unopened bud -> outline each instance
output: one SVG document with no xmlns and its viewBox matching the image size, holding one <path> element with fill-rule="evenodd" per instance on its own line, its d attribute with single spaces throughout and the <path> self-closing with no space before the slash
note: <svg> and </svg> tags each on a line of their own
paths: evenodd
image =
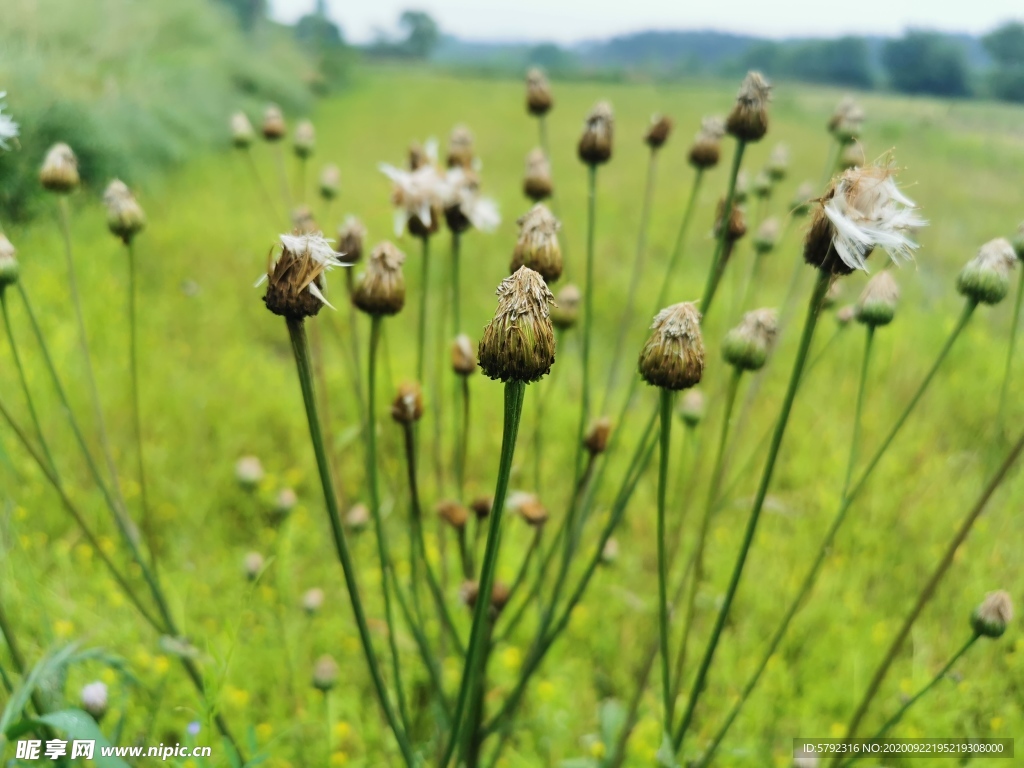
<svg viewBox="0 0 1024 768">
<path fill-rule="evenodd" d="M 726 121 L 726 131 L 740 141 L 755 142 L 763 138 L 768 128 L 768 114 L 767 107 L 770 96 L 771 86 L 759 72 L 751 71 L 746 76 L 739 91 L 736 102 Z"/>
<path fill-rule="evenodd" d="M 80 182 L 77 157 L 68 145 L 64 143 L 59 143 L 52 146 L 46 156 L 40 171 L 40 181 L 43 187 L 51 192 L 62 193 L 68 193 L 75 190 Z"/>
<path fill-rule="evenodd" d="M 527 92 L 527 107 L 530 114 L 537 116 L 543 116 L 554 106 L 550 84 L 541 70 L 535 68 L 528 71 L 526 80 Z"/>
<path fill-rule="evenodd" d="M 765 172 L 773 182 L 778 182 L 783 180 L 787 175 L 789 164 L 789 151 L 787 146 L 783 144 L 779 144 L 772 150 L 765 168 Z"/>
<path fill-rule="evenodd" d="M 967 263 L 957 277 L 957 289 L 964 296 L 977 302 L 987 304 L 996 304 L 1006 296 L 1010 287 L 1010 273 L 1016 264 L 1017 258 L 1013 247 L 1007 239 L 999 238 L 991 241 L 982 246 L 977 256 Z"/>
<path fill-rule="evenodd" d="M 360 533 L 366 529 L 370 520 L 370 515 L 368 507 L 363 504 L 356 504 L 349 509 L 345 517 L 345 526 L 354 533 Z"/>
<path fill-rule="evenodd" d="M 483 520 L 489 517 L 493 503 L 493 498 L 489 496 L 483 496 L 473 499 L 470 505 L 470 509 L 474 512 L 478 520 Z"/>
<path fill-rule="evenodd" d="M 468 520 L 468 510 L 463 506 L 457 502 L 452 500 L 445 500 L 438 503 L 435 508 L 436 512 L 443 521 L 455 529 L 460 530 L 464 528 Z"/>
<path fill-rule="evenodd" d="M 257 487 L 264 477 L 264 471 L 260 460 L 254 456 L 243 456 L 237 460 L 235 467 L 235 476 L 238 483 L 244 490 L 251 491 Z"/>
<path fill-rule="evenodd" d="M 116 236 L 121 238 L 125 243 L 129 243 L 137 233 L 145 227 L 145 217 L 144 212 L 127 186 L 121 181 L 116 179 L 110 182 L 103 195 L 103 201 L 107 211 L 107 221 L 109 230 Z"/>
<path fill-rule="evenodd" d="M 263 569 L 265 562 L 263 557 L 259 552 L 251 551 L 245 555 L 243 563 L 244 571 L 246 576 L 249 581 L 255 581 Z"/>
<path fill-rule="evenodd" d="M 873 327 L 878 327 L 886 325 L 892 321 L 900 298 L 900 292 L 899 287 L 890 270 L 883 270 L 875 275 L 870 279 L 861 295 L 857 305 L 856 318 L 860 323 Z"/>
<path fill-rule="evenodd" d="M 686 426 L 692 428 L 697 426 L 703 420 L 706 410 L 706 401 L 704 396 L 700 389 L 696 388 L 691 388 L 684 393 L 680 400 L 678 407 L 678 414 Z"/>
<path fill-rule="evenodd" d="M 349 214 L 338 229 L 338 250 L 342 261 L 347 264 L 353 264 L 362 260 L 366 230 L 358 218 Z"/>
<path fill-rule="evenodd" d="M 538 272 L 548 284 L 553 283 L 560 277 L 563 267 L 562 255 L 558 235 L 561 225 L 547 207 L 541 203 L 537 203 L 528 213 L 518 219 L 520 230 L 509 269 L 513 273 L 523 266 Z"/>
<path fill-rule="evenodd" d="M 324 600 L 324 591 L 320 588 L 311 588 L 304 593 L 302 599 L 302 607 L 306 614 L 311 616 L 319 612 L 322 607 Z"/>
<path fill-rule="evenodd" d="M 644 140 L 647 145 L 652 149 L 657 149 L 663 146 L 667 140 L 671 132 L 673 125 L 672 119 L 664 115 L 657 114 L 651 117 L 651 121 L 645 133 Z"/>
<path fill-rule="evenodd" d="M 472 342 L 468 335 L 461 334 L 457 336 L 452 345 L 451 354 L 452 368 L 457 375 L 466 376 L 473 374 L 476 370 L 477 366 L 477 360 Z"/>
<path fill-rule="evenodd" d="M 762 171 L 757 174 L 754 178 L 753 185 L 753 195 L 760 200 L 767 200 L 771 195 L 773 187 L 773 183 L 771 178 L 766 172 Z"/>
<path fill-rule="evenodd" d="M 855 320 L 857 316 L 857 305 L 853 304 L 848 304 L 838 309 L 835 314 L 836 323 L 841 327 L 845 327 Z"/>
<path fill-rule="evenodd" d="M 596 165 L 605 163 L 611 158 L 612 152 L 614 120 L 611 105 L 605 100 L 595 105 L 587 117 L 585 122 L 584 129 L 578 144 L 578 155 L 581 161 L 589 165 Z"/>
<path fill-rule="evenodd" d="M 729 364 L 740 370 L 747 371 L 756 371 L 763 367 L 767 360 L 775 341 L 777 333 L 777 320 L 775 311 L 771 309 L 759 309 L 746 313 L 738 326 L 727 333 L 723 347 L 724 358 Z"/>
<path fill-rule="evenodd" d="M 405 283 L 402 268 L 405 258 L 404 254 L 389 242 L 383 242 L 374 248 L 368 260 L 366 269 L 361 276 L 353 292 L 352 299 L 356 307 L 372 316 L 384 316 L 397 314 L 404 307 L 405 297 Z"/>
<path fill-rule="evenodd" d="M 857 140 L 860 135 L 864 118 L 864 111 L 852 96 L 846 96 L 839 102 L 828 123 L 828 130 L 839 143 L 846 144 Z"/>
<path fill-rule="evenodd" d="M 492 621 L 498 616 L 508 602 L 511 594 L 509 588 L 502 582 L 495 580 L 492 587 L 489 615 Z M 463 603 L 471 610 L 475 607 L 479 594 L 479 583 L 475 581 L 466 581 L 460 587 L 459 594 Z"/>
<path fill-rule="evenodd" d="M 282 111 L 276 105 L 270 104 L 265 110 L 261 130 L 263 136 L 265 140 L 272 142 L 278 141 L 286 135 L 287 131 L 286 125 Z"/>
<path fill-rule="evenodd" d="M 606 417 L 601 417 L 591 425 L 584 438 L 584 446 L 591 455 L 598 455 L 604 452 L 607 447 L 611 430 L 611 421 Z"/>
<path fill-rule="evenodd" d="M 577 321 L 582 297 L 578 288 L 572 284 L 564 285 L 557 295 L 555 305 L 550 309 L 553 326 L 561 330 L 567 330 L 573 327 Z"/>
<path fill-rule="evenodd" d="M 527 155 L 523 186 L 524 194 L 535 202 L 539 202 L 551 196 L 553 192 L 553 184 L 551 166 L 543 150 L 539 148 L 535 148 Z"/>
<path fill-rule="evenodd" d="M 721 142 L 725 132 L 724 121 L 718 117 L 707 117 L 702 120 L 701 128 L 691 146 L 688 157 L 690 164 L 700 170 L 708 169 L 717 165 L 720 159 L 721 151 Z"/>
<path fill-rule="evenodd" d="M 737 175 L 734 187 L 734 195 L 733 200 L 734 204 L 740 204 L 745 203 L 748 197 L 750 188 L 750 182 L 746 171 L 740 171 Z"/>
<path fill-rule="evenodd" d="M 481 369 L 490 378 L 506 382 L 513 381 L 530 382 L 538 380 L 549 372 L 555 358 L 555 343 L 550 312 L 553 296 L 540 274 L 524 266 L 502 281 L 496 292 L 499 298 L 497 311 L 485 330 L 479 346 L 478 356 Z"/>
<path fill-rule="evenodd" d="M 758 228 L 753 238 L 752 242 L 756 253 L 760 255 L 766 255 L 774 249 L 778 241 L 780 230 L 780 224 L 777 218 L 771 217 L 762 222 Z"/>
<path fill-rule="evenodd" d="M 407 382 L 400 385 L 395 400 L 393 401 L 391 413 L 394 421 L 401 424 L 411 424 L 419 420 L 423 414 L 423 403 L 420 385 L 415 382 Z"/>
<path fill-rule="evenodd" d="M 840 155 L 838 162 L 838 167 L 843 170 L 863 167 L 866 162 L 865 153 L 862 145 L 856 141 L 845 145 Z"/>
<path fill-rule="evenodd" d="M 458 125 L 452 131 L 449 138 L 447 162 L 448 167 L 461 167 L 465 169 L 472 169 L 474 157 L 474 142 L 472 133 L 466 126 Z"/>
<path fill-rule="evenodd" d="M 320 196 L 325 200 L 333 200 L 338 194 L 340 188 L 341 178 L 340 170 L 336 164 L 329 164 L 322 169 L 319 181 L 319 188 Z"/>
<path fill-rule="evenodd" d="M 812 202 L 815 196 L 814 185 L 810 182 L 803 182 L 797 189 L 791 205 L 791 210 L 794 217 L 805 217 L 810 211 Z"/>
<path fill-rule="evenodd" d="M 339 668 L 337 663 L 332 656 L 326 654 L 319 657 L 315 662 L 312 677 L 312 684 L 314 688 L 326 694 L 336 685 L 339 674 Z"/>
<path fill-rule="evenodd" d="M 520 515 L 526 523 L 534 527 L 542 526 L 549 519 L 549 513 L 535 494 L 520 492 L 511 495 L 507 503 L 509 508 Z"/>
<path fill-rule="evenodd" d="M 103 718 L 107 711 L 108 705 L 108 690 L 106 684 L 100 681 L 96 681 L 83 686 L 80 696 L 82 708 L 98 722 Z"/>
<path fill-rule="evenodd" d="M 12 285 L 18 281 L 20 272 L 20 268 L 19 263 L 16 258 L 16 250 L 8 238 L 2 233 L 0 233 L 0 294 L 7 286 Z"/>
<path fill-rule="evenodd" d="M 652 333 L 640 354 L 638 366 L 640 374 L 649 384 L 663 389 L 676 390 L 687 389 L 700 382 L 703 372 L 705 355 L 700 326 L 700 314 L 693 303 L 686 302 L 673 305 L 660 311 L 655 317 L 651 327 Z"/>
<path fill-rule="evenodd" d="M 313 154 L 315 147 L 315 129 L 312 123 L 307 120 L 302 120 L 297 126 L 295 131 L 293 149 L 296 156 L 302 159 L 306 159 Z"/>
<path fill-rule="evenodd" d="M 290 514 L 298 502 L 298 497 L 294 490 L 288 487 L 280 489 L 275 498 L 273 504 L 273 513 L 278 520 L 282 520 Z"/>
<path fill-rule="evenodd" d="M 1008 592 L 1001 590 L 987 594 L 984 600 L 971 616 L 971 627 L 977 635 L 994 639 L 1000 637 L 1005 631 L 1008 624 L 1013 619 L 1013 606 L 1011 597 Z"/>
<path fill-rule="evenodd" d="M 232 142 L 235 147 L 241 149 L 246 149 L 252 144 L 255 134 L 253 127 L 247 115 L 240 111 L 233 114 L 230 121 L 230 127 L 232 138 Z"/>
<path fill-rule="evenodd" d="M 735 200 L 730 211 L 729 222 L 725 237 L 726 242 L 734 243 L 743 237 L 747 231 L 746 222 L 744 212 L 742 207 Z M 717 207 L 714 233 L 717 238 L 721 232 L 723 215 L 726 203 L 724 199 L 720 199 Z"/>
</svg>

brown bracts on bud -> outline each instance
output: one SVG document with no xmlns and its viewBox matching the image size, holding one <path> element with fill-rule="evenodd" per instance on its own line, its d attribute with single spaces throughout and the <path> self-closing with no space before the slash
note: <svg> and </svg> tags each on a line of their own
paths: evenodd
<svg viewBox="0 0 1024 768">
<path fill-rule="evenodd" d="M 366 234 L 366 230 L 358 218 L 350 215 L 345 218 L 338 231 L 338 248 L 342 261 L 347 264 L 353 264 L 362 260 Z"/>
<path fill-rule="evenodd" d="M 271 104 L 265 110 L 261 130 L 263 136 L 265 140 L 273 142 L 282 139 L 286 134 L 287 130 L 282 111 L 275 105 Z"/>
<path fill-rule="evenodd" d="M 523 492 L 516 492 L 510 497 L 507 504 L 508 508 L 519 514 L 527 524 L 533 527 L 541 527 L 546 523 L 549 517 L 549 513 L 535 494 Z"/>
<path fill-rule="evenodd" d="M 456 530 L 460 530 L 464 528 L 468 520 L 468 510 L 463 506 L 457 502 L 452 500 L 445 500 L 437 503 L 435 509 L 437 513 L 442 520 Z"/>
<path fill-rule="evenodd" d="M 423 414 L 423 402 L 421 388 L 417 382 L 405 382 L 400 385 L 391 410 L 391 414 L 394 421 L 400 424 L 411 424 L 419 420 Z"/>
<path fill-rule="evenodd" d="M 453 371 L 458 375 L 463 376 L 468 376 L 474 373 L 477 367 L 477 360 L 472 342 L 468 335 L 460 333 L 452 343 L 451 354 L 451 359 Z"/>
<path fill-rule="evenodd" d="M 538 380 L 549 372 L 555 358 L 555 342 L 550 313 L 553 296 L 540 274 L 524 266 L 502 281 L 497 290 L 498 306 L 496 313 L 484 331 L 478 354 L 481 369 L 489 378 L 505 382 L 516 381 L 529 383 Z"/>
<path fill-rule="evenodd" d="M 125 244 L 130 243 L 134 236 L 145 227 L 145 215 L 129 188 L 121 181 L 115 178 L 107 187 L 103 196 L 103 201 L 107 211 L 107 224 L 111 233 L 120 238 Z"/>
<path fill-rule="evenodd" d="M 259 281 L 257 286 L 266 279 L 268 286 L 263 300 L 270 311 L 291 320 L 297 320 L 316 315 L 327 301 L 323 293 L 325 289 L 324 274 L 334 266 L 343 266 L 327 240 L 318 234 L 280 235 L 280 253 L 276 260 L 272 259 L 275 249 L 271 249 L 266 276 Z"/>
<path fill-rule="evenodd" d="M 640 354 L 638 368 L 641 375 L 649 384 L 663 389 L 680 390 L 689 388 L 700 382 L 703 373 L 705 353 L 700 326 L 701 316 L 692 302 L 682 302 L 661 310 L 655 317 L 651 327 L 652 333 Z"/>
<path fill-rule="evenodd" d="M 586 450 L 592 455 L 598 455 L 604 452 L 607 447 L 611 431 L 611 422 L 609 418 L 605 417 L 600 417 L 591 425 L 584 438 L 583 444 Z"/>
<path fill-rule="evenodd" d="M 578 319 L 580 305 L 582 298 L 580 291 L 573 283 L 564 286 L 558 293 L 555 304 L 551 310 L 551 316 L 554 327 L 562 331 L 570 329 L 575 325 Z"/>
<path fill-rule="evenodd" d="M 673 122 L 671 118 L 665 115 L 655 114 L 652 118 L 644 136 L 645 143 L 653 150 L 659 149 L 665 144 L 669 137 L 673 126 Z"/>
<path fill-rule="evenodd" d="M 578 155 L 581 161 L 591 166 L 605 163 L 611 158 L 612 152 L 614 121 L 611 105 L 605 101 L 597 103 L 586 118 L 584 129 L 578 144 Z"/>
<path fill-rule="evenodd" d="M 449 138 L 447 161 L 448 168 L 458 167 L 469 169 L 473 167 L 474 153 L 474 140 L 471 132 L 465 125 L 458 125 L 452 131 Z"/>
<path fill-rule="evenodd" d="M 532 68 L 527 72 L 526 81 L 526 100 L 528 112 L 535 116 L 543 116 L 553 107 L 553 99 L 550 85 L 546 77 L 540 69 Z"/>
<path fill-rule="evenodd" d="M 524 194 L 535 202 L 539 202 L 551 196 L 553 192 L 553 185 L 551 165 L 542 149 L 536 147 L 527 155 L 523 185 Z"/>
<path fill-rule="evenodd" d="M 488 496 L 482 496 L 476 498 L 471 502 L 470 507 L 478 520 L 483 520 L 489 517 L 493 503 L 492 497 Z"/>
<path fill-rule="evenodd" d="M 757 142 L 767 133 L 769 119 L 767 109 L 771 87 L 767 80 L 758 72 L 752 71 L 746 75 L 739 91 L 736 102 L 726 121 L 726 131 L 740 141 Z"/>
<path fill-rule="evenodd" d="M 725 237 L 727 243 L 734 243 L 746 235 L 747 229 L 744 212 L 741 206 L 734 204 L 730 211 L 729 222 Z M 717 206 L 714 233 L 716 238 L 721 234 L 722 222 L 725 206 L 725 199 L 720 199 Z"/>
<path fill-rule="evenodd" d="M 510 589 L 503 583 L 496 580 L 492 587 L 490 609 L 489 613 L 492 621 L 502 612 L 510 597 Z M 459 593 L 462 600 L 469 609 L 475 608 L 479 593 L 479 583 L 475 581 L 466 581 L 460 587 Z"/>
<path fill-rule="evenodd" d="M 357 308 L 372 316 L 383 316 L 396 314 L 403 308 L 405 299 L 405 284 L 402 266 L 405 260 L 405 255 L 389 242 L 383 242 L 374 248 L 368 260 L 366 268 L 356 285 L 352 295 L 353 302 Z"/>
<path fill-rule="evenodd" d="M 721 142 L 725 132 L 725 123 L 720 117 L 706 117 L 702 121 L 700 130 L 697 134 L 689 152 L 689 161 L 692 166 L 700 170 L 710 169 L 719 163 L 721 153 Z"/>
<path fill-rule="evenodd" d="M 513 252 L 510 269 L 513 273 L 521 267 L 525 266 L 539 273 L 547 283 L 553 283 L 560 277 L 563 267 L 561 251 L 557 235 L 561 225 L 545 205 L 538 203 L 526 214 L 517 220 L 520 228 L 519 236 Z"/>
<path fill-rule="evenodd" d="M 74 191 L 80 183 L 77 158 L 69 146 L 64 143 L 59 143 L 52 146 L 45 158 L 39 176 L 42 186 L 49 191 L 64 194 Z"/>
</svg>

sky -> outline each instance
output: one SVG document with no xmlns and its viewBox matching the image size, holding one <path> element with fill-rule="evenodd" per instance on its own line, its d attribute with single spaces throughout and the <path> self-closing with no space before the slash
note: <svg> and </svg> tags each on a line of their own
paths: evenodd
<svg viewBox="0 0 1024 768">
<path fill-rule="evenodd" d="M 412 0 L 327 0 L 330 17 L 342 27 L 347 40 L 358 43 L 372 41 L 376 29 L 393 30 L 400 12 L 411 7 L 429 12 L 438 22 L 443 31 L 467 39 L 493 41 L 549 41 L 568 43 L 649 29 L 678 30 L 711 29 L 779 38 L 794 36 L 835 36 L 847 33 L 896 35 L 909 26 L 980 34 L 1011 18 L 1024 19 L 1021 0 L 982 0 L 975 2 L 908 0 L 860 0 L 848 3 L 832 3 L 821 0 L 638 0 Z M 270 0 L 273 16 L 290 23 L 314 7 L 314 0 Z"/>
</svg>

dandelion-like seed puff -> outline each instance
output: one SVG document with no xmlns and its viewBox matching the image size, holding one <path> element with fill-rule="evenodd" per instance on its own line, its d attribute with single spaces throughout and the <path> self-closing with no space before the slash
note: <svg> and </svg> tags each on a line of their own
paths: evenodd
<svg viewBox="0 0 1024 768">
<path fill-rule="evenodd" d="M 378 167 L 394 184 L 392 199 L 396 207 L 394 222 L 396 236 L 400 236 L 408 225 L 411 234 L 418 236 L 434 233 L 439 225 L 439 217 L 445 204 L 446 183 L 434 164 L 428 163 L 412 171 L 407 171 L 388 164 L 382 164 Z"/>
<path fill-rule="evenodd" d="M 317 314 L 323 305 L 331 306 L 323 292 L 326 288 L 323 275 L 332 268 L 348 266 L 331 247 L 331 242 L 319 232 L 295 235 L 280 234 L 280 252 L 276 260 L 272 259 L 274 248 L 268 258 L 267 273 L 256 282 L 257 287 L 266 281 L 268 286 L 264 300 L 269 310 L 288 319 L 300 319 Z"/>
<path fill-rule="evenodd" d="M 2 101 L 6 96 L 6 91 L 0 91 L 0 149 L 9 150 L 10 146 L 8 142 L 18 137 L 19 133 L 19 126 L 8 114 L 4 114 L 4 110 L 6 106 Z"/>
</svg>

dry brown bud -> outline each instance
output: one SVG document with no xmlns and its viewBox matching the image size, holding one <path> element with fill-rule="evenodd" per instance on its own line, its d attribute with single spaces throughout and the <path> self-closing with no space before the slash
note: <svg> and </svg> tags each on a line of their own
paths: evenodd
<svg viewBox="0 0 1024 768">
<path fill-rule="evenodd" d="M 559 292 L 555 304 L 551 310 L 551 316 L 554 327 L 564 331 L 573 327 L 577 321 L 582 297 L 578 288 L 572 284 L 567 284 Z"/>
<path fill-rule="evenodd" d="M 651 327 L 652 333 L 640 354 L 638 367 L 640 373 L 649 384 L 663 389 L 678 390 L 686 389 L 700 382 L 703 372 L 705 355 L 700 326 L 701 316 L 693 303 L 682 302 L 661 310 L 655 317 Z"/>
<path fill-rule="evenodd" d="M 438 515 L 449 525 L 458 530 L 463 529 L 468 521 L 468 510 L 463 506 L 457 502 L 452 500 L 445 500 L 438 503 L 435 508 Z"/>
<path fill-rule="evenodd" d="M 533 201 L 538 202 L 551 196 L 553 189 L 552 171 L 550 163 L 542 149 L 536 147 L 527 155 L 523 186 L 525 195 Z"/>
<path fill-rule="evenodd" d="M 518 219 L 520 231 L 513 253 L 510 269 L 513 274 L 520 266 L 525 266 L 539 273 L 548 284 L 553 283 L 560 277 L 563 266 L 561 251 L 557 234 L 561 225 L 545 205 L 538 203 L 526 214 Z"/>
<path fill-rule="evenodd" d="M 419 420 L 423 414 L 423 403 L 420 385 L 415 382 L 405 382 L 400 385 L 391 410 L 393 420 L 401 424 L 411 424 Z"/>
<path fill-rule="evenodd" d="M 506 382 L 513 381 L 530 382 L 538 380 L 549 372 L 555 358 L 555 342 L 549 308 L 553 301 L 553 296 L 540 274 L 526 267 L 522 267 L 512 275 L 502 281 L 496 292 L 499 298 L 497 311 L 485 330 L 479 346 L 479 360 L 481 369 L 490 378 Z"/>
<path fill-rule="evenodd" d="M 527 107 L 530 114 L 537 116 L 543 116 L 554 106 L 550 84 L 541 70 L 534 68 L 528 71 L 526 79 L 527 93 Z"/>
<path fill-rule="evenodd" d="M 296 233 L 308 235 L 319 231 L 312 209 L 308 206 L 304 205 L 299 205 L 292 211 L 291 216 L 293 229 Z"/>
<path fill-rule="evenodd" d="M 734 202 L 730 211 L 729 224 L 726 234 L 726 241 L 734 243 L 743 237 L 747 231 L 746 223 L 743 208 Z M 717 207 L 714 231 L 716 238 L 721 233 L 722 221 L 725 205 L 725 199 L 720 199 Z"/>
<path fill-rule="evenodd" d="M 549 513 L 535 494 L 518 492 L 511 495 L 508 501 L 508 507 L 520 515 L 526 523 L 534 527 L 542 526 L 549 519 Z"/>
<path fill-rule="evenodd" d="M 605 163 L 611 158 L 612 152 L 614 123 L 611 105 L 606 100 L 596 104 L 586 119 L 583 132 L 578 145 L 578 155 L 581 161 L 589 165 L 596 165 Z"/>
<path fill-rule="evenodd" d="M 265 140 L 273 142 L 282 139 L 286 134 L 287 130 L 282 111 L 275 105 L 271 104 L 265 109 L 263 121 L 261 127 L 261 131 Z"/>
<path fill-rule="evenodd" d="M 492 586 L 490 612 L 490 618 L 495 620 L 510 599 L 510 589 L 502 582 L 495 580 Z M 464 604 L 472 610 L 475 606 L 479 593 L 479 583 L 475 581 L 465 581 L 460 587 L 459 594 Z"/>
<path fill-rule="evenodd" d="M 726 121 L 727 132 L 739 140 L 747 142 L 755 142 L 763 138 L 768 128 L 768 114 L 767 107 L 770 96 L 771 86 L 759 72 L 751 71 L 746 76 L 739 91 L 736 102 Z"/>
<path fill-rule="evenodd" d="M 602 453 L 606 450 L 611 431 L 611 422 L 609 418 L 605 417 L 600 417 L 591 425 L 584 438 L 584 446 L 591 455 L 598 455 Z"/>
<path fill-rule="evenodd" d="M 452 343 L 451 354 L 452 368 L 457 375 L 466 376 L 473 374 L 476 370 L 477 366 L 477 361 L 473 344 L 468 335 L 464 334 L 459 334 Z"/>
<path fill-rule="evenodd" d="M 327 301 L 324 294 L 326 286 L 324 279 L 325 272 L 334 266 L 343 266 L 327 240 L 317 234 L 281 235 L 279 239 L 281 251 L 277 259 L 273 260 L 274 248 L 268 255 L 267 281 L 268 285 L 264 300 L 268 309 L 275 314 L 294 320 L 316 315 Z"/>
<path fill-rule="evenodd" d="M 702 170 L 711 168 L 719 163 L 721 152 L 721 142 L 725 132 L 724 120 L 717 117 L 706 117 L 702 121 L 700 130 L 697 134 L 689 152 L 689 161 L 692 166 Z"/>
<path fill-rule="evenodd" d="M 476 516 L 478 520 L 483 520 L 489 517 L 493 503 L 493 498 L 489 496 L 483 496 L 475 498 L 469 506 Z"/>
<path fill-rule="evenodd" d="M 663 146 L 667 140 L 671 132 L 673 126 L 673 122 L 671 118 L 667 116 L 656 114 L 652 118 L 644 137 L 645 142 L 651 149 L 657 149 Z"/>
<path fill-rule="evenodd" d="M 357 217 L 349 215 L 344 220 L 338 231 L 338 248 L 342 261 L 347 264 L 353 264 L 362 260 L 366 229 Z"/>
<path fill-rule="evenodd" d="M 402 266 L 405 260 L 405 255 L 389 242 L 383 242 L 374 248 L 368 260 L 366 268 L 356 285 L 352 295 L 353 302 L 357 308 L 373 316 L 395 315 L 403 308 L 405 299 L 405 284 Z"/>
<path fill-rule="evenodd" d="M 77 157 L 68 145 L 64 143 L 59 143 L 52 146 L 45 158 L 40 171 L 40 181 L 43 187 L 51 192 L 62 193 L 68 193 L 75 190 L 80 182 Z"/>
<path fill-rule="evenodd" d="M 473 135 L 465 125 L 458 125 L 452 131 L 449 138 L 447 162 L 448 167 L 461 167 L 465 169 L 472 169 L 474 156 L 474 142 Z"/>
</svg>

